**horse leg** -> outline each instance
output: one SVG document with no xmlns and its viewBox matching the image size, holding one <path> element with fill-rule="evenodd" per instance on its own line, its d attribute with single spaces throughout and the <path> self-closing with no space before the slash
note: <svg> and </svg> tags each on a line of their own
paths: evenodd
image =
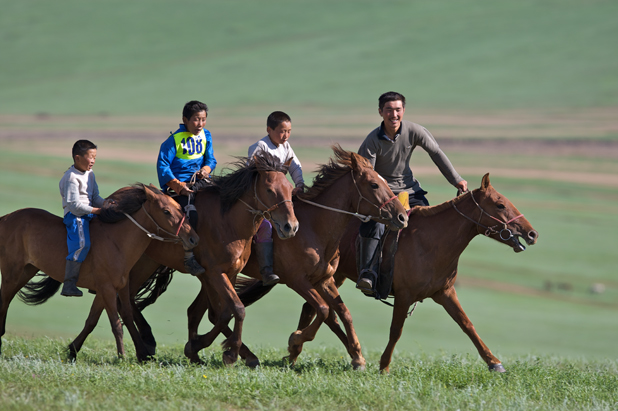
<svg viewBox="0 0 618 411">
<path fill-rule="evenodd" d="M 204 314 L 211 304 L 208 295 L 208 290 L 209 288 L 204 278 L 205 276 L 200 277 L 201 284 L 201 288 L 193 303 L 187 308 L 188 326 L 188 341 L 185 346 L 184 351 L 185 356 L 189 358 L 192 363 L 202 364 L 198 354 L 199 350 L 197 346 L 199 342 L 198 333 L 199 325 Z"/>
<path fill-rule="evenodd" d="M 486 363 L 491 371 L 504 372 L 506 371 L 499 360 L 491 352 L 478 335 L 472 323 L 467 316 L 460 304 L 454 287 L 450 287 L 433 296 L 433 300 L 444 307 L 444 308 L 465 333 L 466 333 L 477 349 L 481 357 Z"/>
<path fill-rule="evenodd" d="M 149 324 L 145 318 L 142 313 L 137 307 L 133 299 L 131 299 L 131 306 L 133 313 L 134 322 L 136 326 L 139 331 L 140 337 L 142 340 L 149 356 L 154 356 L 156 353 L 156 341 L 151 328 Z"/>
<path fill-rule="evenodd" d="M 404 323 L 407 317 L 408 310 L 411 305 L 411 301 L 407 298 L 395 296 L 392 320 L 390 328 L 389 339 L 387 346 L 380 359 L 380 371 L 383 373 L 389 373 L 389 366 L 395 346 L 401 336 Z"/>
<path fill-rule="evenodd" d="M 117 292 L 111 285 L 101 290 L 97 290 L 97 296 L 101 295 L 104 307 L 108 315 L 113 335 L 114 335 L 117 347 L 118 356 L 121 358 L 125 357 L 125 352 L 123 342 L 123 333 L 122 324 L 119 315 L 117 305 Z"/>
<path fill-rule="evenodd" d="M 304 342 L 313 340 L 320 326 L 329 314 L 329 309 L 328 305 L 308 280 L 301 278 L 298 283 L 286 284 L 307 301 L 315 311 L 317 317 L 308 326 L 291 334 L 288 343 L 288 349 L 289 355 L 286 357 L 292 366 L 294 365 L 302 350 Z"/>
<path fill-rule="evenodd" d="M 255 368 L 261 364 L 257 356 L 253 353 L 250 350 L 244 343 L 241 343 L 239 354 L 241 358 L 245 360 L 246 365 L 251 368 Z M 222 328 L 222 333 L 228 338 L 234 333 L 227 325 Z"/>
<path fill-rule="evenodd" d="M 366 362 L 362 354 L 360 343 L 354 329 L 352 322 L 352 317 L 349 311 L 343 302 L 332 277 L 330 277 L 321 284 L 320 294 L 331 308 L 330 313 L 325 320 L 333 332 L 343 341 L 349 354 L 352 358 L 352 365 L 354 369 L 364 370 Z M 346 333 L 343 333 L 332 311 L 336 312 L 345 327 Z M 347 339 L 343 339 L 347 336 Z"/>
<path fill-rule="evenodd" d="M 145 361 L 149 359 L 149 355 L 148 351 L 134 322 L 133 311 L 131 304 L 130 290 L 129 282 L 122 289 L 118 291 L 118 297 L 120 304 L 120 314 L 125 326 L 130 334 L 135 346 L 137 359 L 141 362 Z"/>
<path fill-rule="evenodd" d="M 237 361 L 241 345 L 242 327 L 245 315 L 245 310 L 226 274 L 221 273 L 210 277 L 210 287 L 206 287 L 202 276 L 202 289 L 194 302 L 188 310 L 190 339 L 185 348 L 185 355 L 191 359 L 199 361 L 198 352 L 203 348 L 208 347 L 227 325 L 233 316 L 236 320 L 233 332 L 223 343 L 224 348 L 223 361 L 226 365 L 230 365 Z M 205 335 L 197 336 L 197 327 L 205 312 L 209 307 L 215 311 L 214 328 Z M 212 300 L 219 301 L 219 307 L 211 306 Z M 209 292 L 216 292 L 213 298 L 209 297 Z M 205 287 L 207 292 L 204 292 Z"/>
<path fill-rule="evenodd" d="M 94 299 L 84 327 L 78 336 L 69 344 L 68 348 L 69 352 L 68 356 L 70 361 L 75 361 L 77 355 L 86 339 L 95 328 L 102 312 L 104 308 L 103 299 L 97 294 Z"/>
<path fill-rule="evenodd" d="M 39 269 L 31 265 L 22 268 L 4 261 L 0 268 L 2 275 L 0 294 L 0 354 L 2 345 L 1 339 L 4 335 L 6 331 L 6 320 L 9 306 L 14 297 L 21 288 L 28 283 L 28 281 L 34 277 Z M 19 276 L 17 275 L 20 271 L 23 273 Z"/>
</svg>

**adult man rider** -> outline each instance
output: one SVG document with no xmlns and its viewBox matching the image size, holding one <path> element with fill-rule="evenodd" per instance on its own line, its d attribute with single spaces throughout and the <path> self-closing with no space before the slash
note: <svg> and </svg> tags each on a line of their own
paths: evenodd
<svg viewBox="0 0 618 411">
<path fill-rule="evenodd" d="M 383 120 L 379 127 L 371 131 L 359 148 L 358 153 L 369 160 L 375 169 L 387 182 L 392 191 L 405 201 L 408 196 L 409 206 L 430 205 L 424 195 L 428 193 L 423 190 L 413 174 L 409 164 L 412 153 L 417 146 L 424 149 L 450 184 L 463 191 L 467 191 L 467 183 L 455 170 L 450 161 L 439 147 L 435 139 L 427 129 L 420 125 L 403 119 L 405 111 L 405 97 L 401 94 L 393 91 L 382 94 L 379 98 L 379 113 Z M 385 225 L 372 221 L 361 224 L 359 232 L 360 236 L 357 253 L 359 258 L 360 270 L 357 288 L 366 293 L 371 294 L 377 279 L 377 274 L 372 265 L 373 258 L 385 229 Z"/>
</svg>

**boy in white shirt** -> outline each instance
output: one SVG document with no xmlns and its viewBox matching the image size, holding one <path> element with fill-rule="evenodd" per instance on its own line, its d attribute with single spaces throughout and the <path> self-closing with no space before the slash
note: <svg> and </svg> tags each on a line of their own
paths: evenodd
<svg viewBox="0 0 618 411">
<path fill-rule="evenodd" d="M 292 159 L 289 169 L 290 174 L 295 185 L 295 187 L 292 193 L 294 195 L 304 190 L 304 183 L 301 165 L 293 150 L 288 142 L 291 132 L 291 118 L 285 113 L 281 111 L 275 111 L 268 116 L 267 121 L 267 133 L 268 135 L 249 147 L 248 152 L 248 158 L 251 159 L 253 155 L 261 151 L 267 152 L 279 159 L 284 164 L 288 159 Z M 262 279 L 263 285 L 275 285 L 280 279 L 273 271 L 273 253 L 272 224 L 264 218 L 254 238 L 256 251 Z"/>
<path fill-rule="evenodd" d="M 66 259 L 65 277 L 61 295 L 66 296 L 83 296 L 82 292 L 76 286 L 81 265 L 85 259 L 90 248 L 89 222 L 93 219 L 96 214 L 100 214 L 106 200 L 99 195 L 99 191 L 92 168 L 95 163 L 97 151 L 97 145 L 87 140 L 79 140 L 73 145 L 72 152 L 74 163 L 64 174 L 60 181 L 59 186 L 64 212 L 63 221 L 67 229 L 67 242 L 69 253 Z"/>
</svg>

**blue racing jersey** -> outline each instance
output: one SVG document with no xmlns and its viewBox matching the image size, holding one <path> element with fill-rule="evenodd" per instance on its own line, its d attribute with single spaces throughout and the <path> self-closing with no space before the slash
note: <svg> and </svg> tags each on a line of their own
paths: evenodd
<svg viewBox="0 0 618 411">
<path fill-rule="evenodd" d="M 209 166 L 213 171 L 217 164 L 214 154 L 211 133 L 207 130 L 202 130 L 198 135 L 194 135 L 187 130 L 184 124 L 180 124 L 179 129 L 167 138 L 161 145 L 157 161 L 157 171 L 159 183 L 162 189 L 166 189 L 166 183 L 174 179 L 177 179 L 182 182 L 189 182 L 194 173 L 204 166 Z"/>
</svg>

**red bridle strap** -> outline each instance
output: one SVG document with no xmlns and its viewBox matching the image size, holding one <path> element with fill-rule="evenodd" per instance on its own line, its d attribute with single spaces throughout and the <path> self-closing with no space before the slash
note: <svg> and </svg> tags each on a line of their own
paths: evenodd
<svg viewBox="0 0 618 411">
<path fill-rule="evenodd" d="M 395 199 L 399 197 L 396 195 L 393 196 L 393 197 L 388 200 L 379 207 L 379 210 L 383 209 L 384 207 Z"/>
<path fill-rule="evenodd" d="M 183 213 L 183 216 L 180 223 L 179 224 L 177 231 L 175 235 L 178 236 L 179 234 L 179 232 L 185 220 L 186 216 L 187 215 Z"/>
</svg>

